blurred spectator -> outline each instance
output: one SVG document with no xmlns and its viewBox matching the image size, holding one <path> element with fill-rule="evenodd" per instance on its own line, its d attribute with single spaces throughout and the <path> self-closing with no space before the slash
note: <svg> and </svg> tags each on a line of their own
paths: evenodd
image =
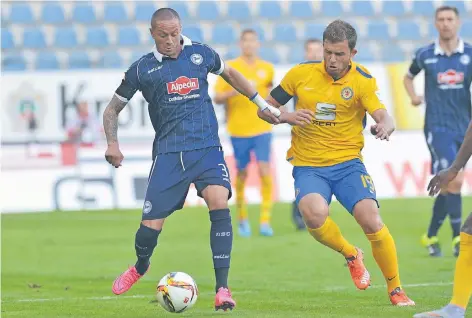
<svg viewBox="0 0 472 318">
<path fill-rule="evenodd" d="M 93 143 L 101 139 L 103 130 L 102 126 L 98 119 L 96 115 L 90 112 L 88 104 L 86 101 L 80 101 L 77 106 L 77 111 L 72 114 L 68 119 L 67 127 L 66 129 L 68 140 L 69 142 L 78 143 Z"/>
</svg>

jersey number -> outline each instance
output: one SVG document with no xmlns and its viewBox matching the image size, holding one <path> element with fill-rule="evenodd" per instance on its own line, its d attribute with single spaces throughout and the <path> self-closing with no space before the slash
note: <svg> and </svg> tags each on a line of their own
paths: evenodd
<svg viewBox="0 0 472 318">
<path fill-rule="evenodd" d="M 316 109 L 315 118 L 318 120 L 322 120 L 331 121 L 335 120 L 336 116 L 336 105 L 324 103 L 317 103 L 316 105 Z"/>
<path fill-rule="evenodd" d="M 372 178 L 368 175 L 361 175 L 362 185 L 363 183 L 364 188 L 368 188 L 371 193 L 375 193 L 375 187 Z"/>
<path fill-rule="evenodd" d="M 229 173 L 225 164 L 218 164 L 218 166 L 221 166 L 222 172 L 222 177 L 224 181 L 230 182 L 229 177 Z"/>
</svg>

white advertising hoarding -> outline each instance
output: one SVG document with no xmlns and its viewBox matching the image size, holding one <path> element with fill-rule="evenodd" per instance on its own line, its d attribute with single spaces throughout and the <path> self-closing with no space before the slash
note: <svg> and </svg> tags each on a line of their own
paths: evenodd
<svg viewBox="0 0 472 318">
<path fill-rule="evenodd" d="M 2 171 L 0 196 L 2 212 L 27 212 L 61 210 L 123 208 L 142 208 L 149 170 L 151 166 L 150 149 L 151 141 L 141 145 L 122 145 L 122 150 L 125 157 L 122 168 L 116 169 L 107 164 L 103 157 L 105 146 L 101 145 L 93 148 L 84 149 L 80 155 L 81 161 L 80 165 L 61 165 L 32 169 L 10 169 Z M 366 144 L 363 151 L 364 159 L 368 171 L 374 181 L 378 198 L 391 198 L 425 196 L 427 184 L 430 178 L 430 157 L 421 131 L 407 133 L 395 133 L 389 142 L 376 140 L 371 136 L 366 136 Z M 272 170 L 274 178 L 274 200 L 281 202 L 291 202 L 294 197 L 294 191 L 292 175 L 292 167 L 285 159 L 286 151 L 290 145 L 289 137 L 274 137 L 272 161 Z M 249 203 L 260 203 L 259 180 L 256 166 L 251 162 L 245 195 Z M 230 144 L 226 139 L 222 142 L 233 183 L 236 172 L 236 167 Z M 192 188 L 186 202 L 187 206 L 204 205 L 203 200 L 197 197 L 196 191 Z M 472 194 L 472 171 L 468 168 L 463 189 L 464 194 Z M 234 203 L 234 197 L 230 203 Z"/>
</svg>

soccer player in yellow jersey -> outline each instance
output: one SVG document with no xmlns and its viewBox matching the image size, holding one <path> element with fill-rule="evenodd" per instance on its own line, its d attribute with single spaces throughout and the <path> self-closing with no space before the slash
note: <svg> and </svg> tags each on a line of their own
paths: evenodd
<svg viewBox="0 0 472 318">
<path fill-rule="evenodd" d="M 361 151 L 364 145 L 363 131 L 366 123 L 366 111 L 372 116 L 376 123 L 370 130 L 379 140 L 388 140 L 394 129 L 393 121 L 378 96 L 376 80 L 364 67 L 351 60 L 357 51 L 355 47 L 357 39 L 356 31 L 350 24 L 338 19 L 327 26 L 323 35 L 324 61 L 303 63 L 290 69 L 279 85 L 271 91 L 268 102 L 277 107 L 281 107 L 293 97 L 297 97 L 296 111 L 292 113 L 283 113 L 277 118 L 267 110 L 257 112 L 260 117 L 272 123 L 285 122 L 295 125 L 302 110 L 310 110 L 313 116 L 309 124 L 293 127 L 291 145 L 286 159 L 294 165 L 293 173 L 297 203 L 310 233 L 316 240 L 344 256 L 354 283 L 358 289 L 364 290 L 370 286 L 370 275 L 363 263 L 364 253 L 345 239 L 336 223 L 329 216 L 329 206 L 333 193 L 339 201 L 354 217 L 363 230 L 371 244 L 373 255 L 385 278 L 391 303 L 397 306 L 411 306 L 415 303 L 408 298 L 401 285 L 395 243 L 387 227 L 380 218 L 374 184 L 362 161 Z"/>
<path fill-rule="evenodd" d="M 245 183 L 247 175 L 247 167 L 251 159 L 251 152 L 253 152 L 257 160 L 258 168 L 261 179 L 261 192 L 262 200 L 260 218 L 260 234 L 266 236 L 273 236 L 273 231 L 270 225 L 272 202 L 272 179 L 270 170 L 271 134 L 272 126 L 258 117 L 255 111 L 257 106 L 246 97 L 238 93 L 226 82 L 222 78 L 218 78 L 215 89 L 214 101 L 219 104 L 226 104 L 227 118 L 227 128 L 230 135 L 238 170 L 236 181 L 236 200 L 239 217 L 239 234 L 246 237 L 251 235 L 251 232 L 245 200 Z M 246 29 L 241 34 L 240 40 L 241 56 L 235 59 L 225 62 L 230 66 L 239 71 L 245 77 L 250 80 L 263 97 L 267 97 L 273 83 L 274 71 L 273 65 L 258 58 L 257 53 L 259 46 L 258 35 L 253 29 Z M 251 115 L 250 109 L 254 110 Z"/>
</svg>

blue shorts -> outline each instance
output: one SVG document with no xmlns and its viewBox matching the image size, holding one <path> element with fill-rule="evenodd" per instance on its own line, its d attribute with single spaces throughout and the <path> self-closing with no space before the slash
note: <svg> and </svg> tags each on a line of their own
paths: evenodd
<svg viewBox="0 0 472 318">
<path fill-rule="evenodd" d="M 171 153 L 157 155 L 153 162 L 148 182 L 143 209 L 142 219 L 147 220 L 160 219 L 165 218 L 177 210 L 182 209 L 186 199 L 191 183 L 194 183 L 200 198 L 203 190 L 209 185 L 220 185 L 226 187 L 229 191 L 229 195 L 228 200 L 231 196 L 231 185 L 229 173 L 224 157 L 224 153 L 220 147 L 212 147 L 208 148 L 185 152 Z"/>
<path fill-rule="evenodd" d="M 440 170 L 448 168 L 452 164 L 455 159 L 459 149 L 463 141 L 464 136 L 456 133 L 442 132 L 432 132 L 425 129 L 425 135 L 427 143 L 431 156 L 431 174 L 437 174 Z"/>
<path fill-rule="evenodd" d="M 297 166 L 293 168 L 293 176 L 295 184 L 295 192 L 297 205 L 306 194 L 316 193 L 321 195 L 326 201 L 329 206 L 333 193 L 340 203 L 352 214 L 355 204 L 364 199 L 374 199 L 377 203 L 375 187 L 373 182 L 361 160 L 357 159 L 353 159 L 333 166 L 323 167 Z"/>
<path fill-rule="evenodd" d="M 272 133 L 266 133 L 257 136 L 249 137 L 231 137 L 231 140 L 234 152 L 234 156 L 236 160 L 238 170 L 242 170 L 246 168 L 249 163 L 251 159 L 251 151 L 253 151 L 256 157 L 257 161 L 264 162 L 270 162 L 270 156 Z"/>
</svg>

